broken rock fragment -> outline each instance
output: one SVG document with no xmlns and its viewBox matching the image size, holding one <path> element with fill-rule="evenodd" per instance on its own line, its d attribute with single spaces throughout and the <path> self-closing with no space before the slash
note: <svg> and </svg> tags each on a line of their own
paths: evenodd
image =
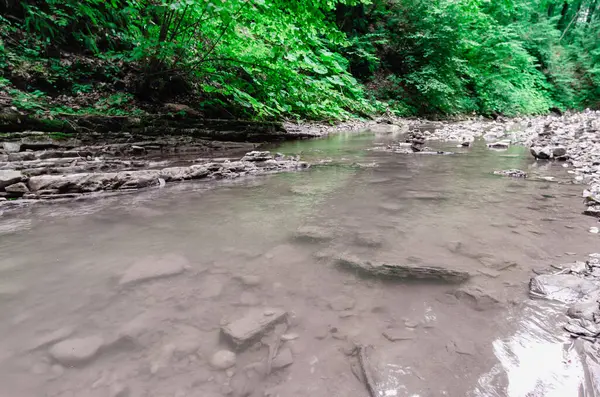
<svg viewBox="0 0 600 397">
<path fill-rule="evenodd" d="M 246 347 L 250 344 L 259 339 L 266 333 L 270 331 L 274 326 L 285 321 L 287 317 L 287 311 L 280 309 L 251 309 L 245 316 L 226 325 L 222 326 L 221 330 L 223 334 L 238 350 Z"/>
</svg>

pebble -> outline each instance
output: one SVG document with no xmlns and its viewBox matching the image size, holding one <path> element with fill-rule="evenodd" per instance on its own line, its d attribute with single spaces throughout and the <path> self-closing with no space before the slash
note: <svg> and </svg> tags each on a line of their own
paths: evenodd
<svg viewBox="0 0 600 397">
<path fill-rule="evenodd" d="M 596 234 L 600 233 L 600 228 L 596 227 L 590 227 L 589 232 L 595 234 Z"/>
<path fill-rule="evenodd" d="M 99 336 L 89 336 L 91 337 L 82 338 L 68 339 L 60 342 L 52 346 L 49 351 L 50 356 L 59 363 L 66 366 L 76 366 L 85 364 L 93 359 L 98 354 L 100 349 L 104 345 L 104 340 Z"/>
<path fill-rule="evenodd" d="M 213 368 L 221 370 L 225 370 L 233 367 L 236 363 L 236 354 L 230 351 L 226 350 L 222 350 L 217 352 L 212 356 L 210 360 L 210 364 Z"/>
</svg>

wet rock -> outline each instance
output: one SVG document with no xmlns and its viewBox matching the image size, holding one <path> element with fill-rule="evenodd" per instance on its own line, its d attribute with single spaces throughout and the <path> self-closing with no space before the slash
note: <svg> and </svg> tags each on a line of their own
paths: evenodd
<svg viewBox="0 0 600 397">
<path fill-rule="evenodd" d="M 566 148 L 562 146 L 533 146 L 530 150 L 531 154 L 537 159 L 547 159 L 560 158 L 566 156 L 567 152 Z"/>
<path fill-rule="evenodd" d="M 497 175 L 510 177 L 517 178 L 527 178 L 527 173 L 521 170 L 515 169 L 507 169 L 509 170 L 504 170 L 494 171 L 494 174 Z"/>
<path fill-rule="evenodd" d="M 221 327 L 222 334 L 238 349 L 243 349 L 262 337 L 275 326 L 285 321 L 287 317 L 287 312 L 280 309 L 270 309 L 267 311 L 259 309 L 252 309 L 243 317 Z"/>
<path fill-rule="evenodd" d="M 329 305 L 333 310 L 338 311 L 342 311 L 346 310 L 353 309 L 355 305 L 355 300 L 347 296 L 341 295 L 337 296 L 330 300 Z"/>
<path fill-rule="evenodd" d="M 333 240 L 335 236 L 333 232 L 329 229 L 321 227 L 315 226 L 303 226 L 298 229 L 295 234 L 295 238 L 300 241 L 313 242 L 324 242 Z"/>
<path fill-rule="evenodd" d="M 285 348 L 280 350 L 277 356 L 273 359 L 272 364 L 272 369 L 276 370 L 284 368 L 293 364 L 294 360 L 293 359 L 293 354 L 289 348 Z"/>
<path fill-rule="evenodd" d="M 245 161 L 250 161 L 254 162 L 259 161 L 263 161 L 272 160 L 273 156 L 270 152 L 266 151 L 251 151 L 253 152 L 246 153 L 244 157 L 240 160 Z"/>
<path fill-rule="evenodd" d="M 435 266 L 406 264 L 407 265 L 395 264 L 388 264 L 381 262 L 373 262 L 368 260 L 364 260 L 352 255 L 341 255 L 336 259 L 336 263 L 342 267 L 360 271 L 368 275 L 387 278 L 414 279 L 433 279 L 453 283 L 460 283 L 470 279 L 470 274 L 465 271 Z"/>
<path fill-rule="evenodd" d="M 476 310 L 481 311 L 492 309 L 502 302 L 496 297 L 491 294 L 487 291 L 479 287 L 471 286 L 458 289 L 454 294 L 459 301 L 462 301 L 467 303 Z"/>
<path fill-rule="evenodd" d="M 82 338 L 68 339 L 60 342 L 52 346 L 49 351 L 50 356 L 56 361 L 61 364 L 68 367 L 83 365 L 89 362 L 96 357 L 104 343 L 104 340 L 98 336 L 89 336 L 91 337 Z"/>
<path fill-rule="evenodd" d="M 411 340 L 415 338 L 414 334 L 415 333 L 410 331 L 402 329 L 392 328 L 393 329 L 388 329 L 384 331 L 383 331 L 382 335 L 387 339 L 392 342 L 407 340 Z"/>
<path fill-rule="evenodd" d="M 7 186 L 12 185 L 21 181 L 24 179 L 24 175 L 20 171 L 10 170 L 0 170 L 0 191 Z"/>
<path fill-rule="evenodd" d="M 598 296 L 600 291 L 600 285 L 598 281 L 594 281 L 582 278 L 578 276 L 569 274 L 547 274 L 534 277 L 530 280 L 530 293 L 535 297 L 540 297 L 553 300 L 557 300 L 566 303 L 573 303 L 586 300 L 590 300 Z"/>
<path fill-rule="evenodd" d="M 176 254 L 169 254 L 159 257 L 148 257 L 138 261 L 127 270 L 119 282 L 120 285 L 124 286 L 156 279 L 178 275 L 182 273 L 189 268 L 189 263 L 186 258 Z"/>
<path fill-rule="evenodd" d="M 600 325 L 595 323 L 594 321 L 582 319 L 571 319 L 564 327 L 569 333 L 576 335 L 592 337 L 597 337 L 600 333 Z"/>
<path fill-rule="evenodd" d="M 27 186 L 22 182 L 18 182 L 18 183 L 10 185 L 5 187 L 5 191 L 9 193 L 12 193 L 18 195 L 22 195 L 30 192 Z"/>
<path fill-rule="evenodd" d="M 567 311 L 567 315 L 572 318 L 583 319 L 593 321 L 595 313 L 600 313 L 600 307 L 597 301 L 589 301 L 587 302 L 580 302 L 573 304 L 569 307 Z"/>
<path fill-rule="evenodd" d="M 497 149 L 508 149 L 510 146 L 510 140 L 501 140 L 503 141 L 499 141 L 492 143 L 487 144 L 488 148 Z"/>
<path fill-rule="evenodd" d="M 225 370 L 235 366 L 236 362 L 236 353 L 226 350 L 222 350 L 217 352 L 212 356 L 210 360 L 210 364 L 213 368 L 221 370 Z"/>
<path fill-rule="evenodd" d="M 2 145 L 3 148 L 6 153 L 15 153 L 20 152 L 21 148 L 21 144 L 17 142 L 3 142 Z"/>
</svg>

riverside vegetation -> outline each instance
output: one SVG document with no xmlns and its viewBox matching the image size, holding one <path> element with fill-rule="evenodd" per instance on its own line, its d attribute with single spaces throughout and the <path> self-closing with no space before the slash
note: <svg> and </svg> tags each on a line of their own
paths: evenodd
<svg viewBox="0 0 600 397">
<path fill-rule="evenodd" d="M 202 117 L 267 120 L 288 119 L 336 120 L 390 113 L 399 116 L 444 116 L 476 113 L 489 116 L 545 113 L 554 110 L 597 108 L 600 103 L 600 3 L 596 0 L 505 0 L 492 2 L 479 0 L 298 0 L 293 2 L 280 0 L 0 0 L 0 104 L 3 108 L 55 118 L 67 115 L 141 115 L 158 111 L 194 113 Z M 164 108 L 164 103 L 188 104 Z"/>
</svg>

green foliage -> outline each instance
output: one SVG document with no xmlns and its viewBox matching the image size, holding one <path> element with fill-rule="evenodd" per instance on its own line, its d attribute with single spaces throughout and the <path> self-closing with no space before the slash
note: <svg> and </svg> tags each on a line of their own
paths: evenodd
<svg viewBox="0 0 600 397">
<path fill-rule="evenodd" d="M 126 114 L 140 111 L 135 104 L 183 99 L 209 116 L 265 119 L 302 118 L 335 120 L 387 111 L 402 115 L 478 113 L 515 115 L 543 113 L 554 107 L 566 108 L 600 107 L 600 0 L 294 0 L 108 0 L 0 0 L 0 69 L 11 83 L 0 88 L 11 96 L 12 104 L 24 110 L 40 112 Z M 80 99 L 84 104 L 54 103 L 63 93 Z"/>
</svg>

